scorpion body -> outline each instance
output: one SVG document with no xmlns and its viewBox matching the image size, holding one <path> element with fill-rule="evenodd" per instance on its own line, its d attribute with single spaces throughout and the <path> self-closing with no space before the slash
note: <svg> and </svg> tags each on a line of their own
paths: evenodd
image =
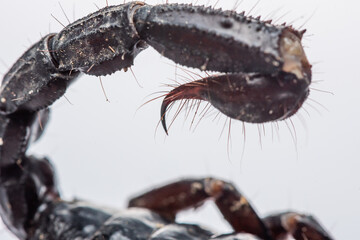
<svg viewBox="0 0 360 240">
<path fill-rule="evenodd" d="M 301 44 L 302 33 L 288 26 L 279 26 L 237 13 L 190 5 L 167 4 L 151 6 L 138 1 L 116 6 L 107 7 L 71 24 L 57 34 L 49 34 L 36 43 L 16 62 L 3 79 L 0 92 L 0 214 L 7 227 L 20 239 L 220 239 L 224 240 L 259 239 L 285 239 L 291 236 L 296 239 L 322 240 L 331 238 L 313 217 L 290 212 L 281 213 L 264 218 L 259 217 L 248 202 L 232 184 L 212 178 L 183 180 L 156 189 L 132 199 L 129 204 L 130 209 L 120 212 L 99 208 L 80 201 L 69 202 L 60 199 L 53 168 L 48 159 L 25 155 L 28 145 L 40 138 L 49 117 L 49 106 L 64 94 L 69 85 L 82 73 L 100 76 L 131 67 L 135 56 L 149 45 L 174 62 L 182 65 L 222 73 L 179 86 L 166 95 L 161 108 L 161 119 L 166 132 L 165 113 L 170 105 L 176 100 L 197 99 L 207 101 L 228 117 L 254 123 L 259 123 L 284 119 L 292 115 L 297 111 L 308 96 L 311 79 L 311 66 L 307 60 Z M 217 236 L 212 232 L 195 225 L 175 223 L 176 214 L 183 209 L 197 206 L 210 198 L 214 200 L 221 213 L 234 229 L 234 233 Z"/>
</svg>

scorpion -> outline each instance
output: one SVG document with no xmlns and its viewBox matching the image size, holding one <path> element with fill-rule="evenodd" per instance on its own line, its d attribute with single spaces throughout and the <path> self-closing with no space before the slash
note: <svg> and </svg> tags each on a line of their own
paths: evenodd
<svg viewBox="0 0 360 240">
<path fill-rule="evenodd" d="M 220 73 L 174 87 L 163 99 L 160 114 L 162 124 L 167 134 L 166 116 L 167 110 L 175 101 L 195 99 L 208 102 L 226 116 L 246 122 L 261 123 L 286 119 L 296 113 L 308 96 L 311 79 L 311 68 L 300 42 L 304 33 L 286 25 L 278 25 L 240 13 L 207 7 L 182 4 L 160 4 L 154 6 L 135 1 L 101 9 L 65 27 L 61 32 L 48 34 L 26 51 L 3 78 L 0 90 L 0 214 L 4 223 L 13 234 L 20 239 L 64 239 L 157 240 L 163 239 L 200 240 L 210 239 L 225 240 L 282 240 L 286 239 L 307 240 L 328 240 L 333 239 L 313 216 L 292 212 L 283 212 L 260 218 L 248 200 L 230 183 L 216 178 L 185 179 L 156 188 L 129 201 L 129 208 L 123 211 L 105 209 L 80 200 L 66 201 L 61 198 L 57 184 L 54 169 L 49 159 L 26 155 L 27 147 L 40 138 L 49 119 L 49 106 L 64 94 L 69 85 L 83 73 L 98 76 L 106 75 L 131 67 L 136 56 L 150 45 L 164 56 L 181 65 Z M 213 200 L 224 217 L 233 229 L 232 233 L 218 235 L 202 226 L 175 222 L 177 213 L 185 209 L 197 207 L 209 199 Z"/>
</svg>

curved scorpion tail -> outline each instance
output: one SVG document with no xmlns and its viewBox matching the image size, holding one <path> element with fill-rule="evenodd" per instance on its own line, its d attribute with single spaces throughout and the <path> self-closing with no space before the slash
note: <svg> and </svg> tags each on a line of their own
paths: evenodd
<svg viewBox="0 0 360 240">
<path fill-rule="evenodd" d="M 31 157 L 25 155 L 29 144 L 39 139 L 48 121 L 50 111 L 46 108 L 63 95 L 69 83 L 78 76 L 77 72 L 66 71 L 62 72 L 57 71 L 51 53 L 49 43 L 54 34 L 49 34 L 36 43 L 16 62 L 5 76 L 0 87 L 0 200 L 0 215 L 7 226 L 19 239 L 27 239 L 33 228 L 35 216 L 41 205 L 52 202 L 59 198 L 59 193 L 56 187 L 54 170 L 47 159 Z"/>
<path fill-rule="evenodd" d="M 7 116 L 0 114 L 0 214 L 4 222 L 11 231 L 20 239 L 26 239 L 28 234 L 31 230 L 35 215 L 41 205 L 50 203 L 59 198 L 59 192 L 56 186 L 55 176 L 53 168 L 46 158 L 38 158 L 25 156 L 26 147 L 30 142 L 35 141 L 40 137 L 49 115 L 49 110 L 45 109 L 38 112 L 19 111 Z"/>
<path fill-rule="evenodd" d="M 144 6 L 137 10 L 134 16 L 136 28 L 141 38 L 148 44 L 164 56 L 181 65 L 199 69 L 203 71 L 214 71 L 222 73 L 217 76 L 208 77 L 181 85 L 169 92 L 164 99 L 161 111 L 161 120 L 166 133 L 167 133 L 165 118 L 167 107 L 175 101 L 180 100 L 196 99 L 206 101 L 225 115 L 231 118 L 252 123 L 261 123 L 286 119 L 295 113 L 307 98 L 312 75 L 311 68 L 301 42 L 304 31 L 297 31 L 290 26 L 282 25 L 275 25 L 256 18 L 232 11 L 223 11 L 208 7 L 179 4 L 162 4 L 154 6 Z"/>
<path fill-rule="evenodd" d="M 131 66 L 136 55 L 148 46 L 139 37 L 132 21 L 134 12 L 145 4 L 138 2 L 134 2 L 115 6 L 107 7 L 96 12 L 67 26 L 58 34 L 48 34 L 26 51 L 3 78 L 0 88 L 0 215 L 7 226 L 19 239 L 27 239 L 35 227 L 36 213 L 47 207 L 38 208 L 45 204 L 51 203 L 59 199 L 59 192 L 56 186 L 54 170 L 48 160 L 26 156 L 26 151 L 30 143 L 37 140 L 41 135 L 48 119 L 49 113 L 48 107 L 65 93 L 68 86 L 78 77 L 81 72 L 94 75 L 106 75 Z"/>
</svg>

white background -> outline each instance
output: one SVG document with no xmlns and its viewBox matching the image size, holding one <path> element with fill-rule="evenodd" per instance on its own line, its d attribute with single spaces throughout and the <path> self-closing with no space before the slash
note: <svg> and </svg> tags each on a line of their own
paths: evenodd
<svg viewBox="0 0 360 240">
<path fill-rule="evenodd" d="M 197 128 L 189 129 L 194 110 L 186 121 L 184 112 L 180 115 L 170 129 L 170 134 L 167 138 L 161 128 L 156 129 L 159 120 L 161 100 L 154 101 L 137 110 L 140 105 L 159 94 L 145 97 L 152 93 L 169 89 L 160 85 L 175 80 L 175 65 L 150 48 L 137 56 L 133 70 L 143 88 L 139 87 L 130 72 L 119 72 L 102 80 L 111 103 L 106 102 L 97 77 L 83 76 L 65 93 L 72 105 L 62 98 L 52 108 L 52 118 L 44 137 L 29 150 L 34 153 L 49 156 L 56 166 L 63 197 L 69 199 L 75 197 L 87 199 L 101 204 L 124 208 L 129 197 L 153 186 L 186 176 L 202 177 L 210 175 L 233 181 L 248 197 L 261 215 L 281 210 L 293 209 L 302 212 L 314 214 L 336 239 L 349 240 L 359 239 L 360 231 L 359 215 L 360 189 L 359 163 L 360 131 L 359 36 L 359 5 L 357 1 L 293 0 L 264 0 L 257 5 L 251 14 L 269 16 L 278 22 L 292 22 L 299 28 L 303 23 L 308 30 L 303 43 L 314 72 L 311 96 L 300 112 L 292 118 L 296 132 L 296 141 L 293 140 L 294 132 L 290 121 L 279 123 L 279 131 L 275 124 L 265 124 L 265 135 L 261 126 L 246 124 L 245 143 L 241 122 L 231 121 L 231 144 L 228 144 L 228 124 L 221 136 L 226 117 L 213 121 L 214 114 L 203 118 Z M 55 15 L 63 24 L 67 22 L 56 0 L 8 1 L 2 0 L 0 7 L 0 57 L 5 64 L 0 64 L 0 71 L 2 75 L 30 45 L 49 32 L 57 32 L 62 28 L 49 14 Z M 231 231 L 211 204 L 207 204 L 205 210 L 189 211 L 179 216 L 179 221 L 200 222 L 221 232 Z M 71 20 L 74 15 L 78 18 L 97 10 L 93 2 L 102 7 L 106 5 L 105 0 L 59 0 Z M 238 9 L 249 11 L 256 4 L 256 0 L 245 0 Z M 14 239 L 2 224 L 0 230 L 0 239 Z M 231 9 L 236 1 L 220 0 L 217 6 Z M 119 4 L 123 1 L 109 0 L 111 4 Z M 207 0 L 199 0 L 199 4 L 207 4 Z M 317 90 L 333 92 L 328 94 Z M 178 68 L 178 74 L 184 75 Z"/>
</svg>

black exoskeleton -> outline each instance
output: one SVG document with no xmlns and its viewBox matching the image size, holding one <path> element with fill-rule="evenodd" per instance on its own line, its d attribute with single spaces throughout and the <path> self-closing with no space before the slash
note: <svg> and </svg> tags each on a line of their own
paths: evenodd
<svg viewBox="0 0 360 240">
<path fill-rule="evenodd" d="M 141 2 L 132 2 L 102 9 L 69 25 L 57 34 L 49 34 L 33 45 L 13 66 L 5 76 L 0 87 L 0 214 L 7 227 L 20 239 L 64 239 L 154 240 L 172 239 L 265 240 L 285 239 L 290 236 L 297 240 L 327 240 L 332 239 L 313 217 L 291 212 L 285 212 L 262 218 L 258 216 L 247 200 L 231 183 L 211 178 L 182 180 L 153 190 L 131 200 L 127 210 L 121 211 L 106 210 L 80 201 L 64 201 L 60 196 L 53 167 L 47 159 L 26 155 L 27 147 L 40 137 L 48 121 L 50 111 L 48 107 L 64 94 L 69 85 L 82 73 L 100 76 L 130 67 L 138 53 L 150 45 L 166 57 L 181 65 L 221 73 L 176 87 L 164 99 L 161 111 L 162 122 L 166 132 L 165 113 L 173 101 L 195 99 L 207 101 L 220 111 L 231 118 L 254 123 L 282 120 L 294 114 L 308 97 L 311 80 L 311 66 L 308 62 L 301 44 L 302 33 L 288 26 L 279 26 L 231 11 L 217 10 L 200 6 L 169 4 L 151 6 Z M 197 206 L 209 199 L 213 199 L 223 216 L 233 228 L 234 232 L 224 235 L 218 235 L 197 225 L 175 223 L 176 214 L 181 210 Z"/>
</svg>

